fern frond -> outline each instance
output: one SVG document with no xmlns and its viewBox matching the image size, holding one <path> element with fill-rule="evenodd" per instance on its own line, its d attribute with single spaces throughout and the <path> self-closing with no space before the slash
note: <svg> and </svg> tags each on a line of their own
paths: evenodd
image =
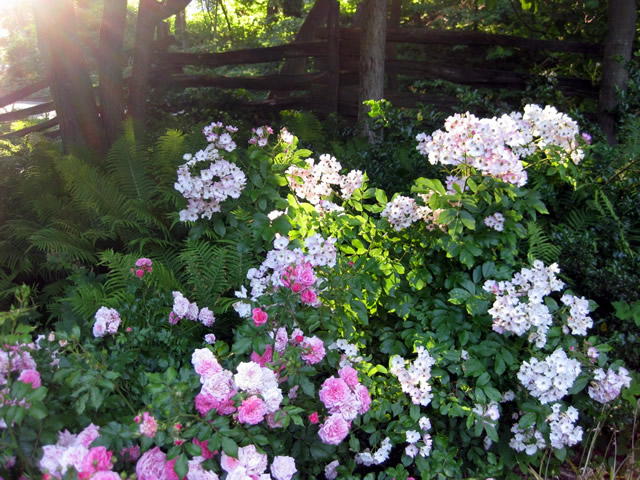
<svg viewBox="0 0 640 480">
<path fill-rule="evenodd" d="M 541 260 L 548 264 L 556 262 L 560 256 L 561 250 L 558 246 L 554 245 L 549 238 L 535 222 L 528 222 L 527 226 L 528 230 L 528 238 L 529 248 L 527 256 L 530 263 L 531 263 L 535 260 Z"/>
<path fill-rule="evenodd" d="M 174 130 L 169 130 L 166 134 L 159 138 L 155 146 L 153 158 L 154 166 L 154 174 L 161 184 L 172 186 L 177 177 L 177 168 L 183 161 L 185 138 L 181 131 Z"/>
<path fill-rule="evenodd" d="M 326 137 L 323 125 L 316 116 L 309 112 L 283 112 L 282 116 L 283 122 L 291 133 L 298 137 L 301 142 L 307 144 L 322 143 L 326 142 Z"/>
<path fill-rule="evenodd" d="M 124 135 L 115 142 L 107 154 L 106 163 L 107 169 L 113 182 L 118 185 L 120 191 L 130 199 L 134 199 L 143 204 L 150 204 L 155 186 L 151 173 L 153 168 L 148 152 L 140 142 L 136 141 L 132 121 L 125 122 Z"/>
</svg>

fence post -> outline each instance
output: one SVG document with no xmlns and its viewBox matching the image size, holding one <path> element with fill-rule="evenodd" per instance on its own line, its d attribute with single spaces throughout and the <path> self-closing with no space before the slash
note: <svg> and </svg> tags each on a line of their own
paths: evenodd
<svg viewBox="0 0 640 480">
<path fill-rule="evenodd" d="M 339 22 L 340 6 L 338 0 L 330 0 L 327 18 L 327 52 L 328 56 L 327 71 L 327 93 L 326 114 L 338 113 L 339 84 L 340 66 L 340 31 Z"/>
</svg>

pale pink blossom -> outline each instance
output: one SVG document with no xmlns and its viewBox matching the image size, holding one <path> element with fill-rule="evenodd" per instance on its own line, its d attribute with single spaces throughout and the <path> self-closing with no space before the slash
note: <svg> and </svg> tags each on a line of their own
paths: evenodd
<svg viewBox="0 0 640 480">
<path fill-rule="evenodd" d="M 270 470 L 275 480 L 290 480 L 294 476 L 297 471 L 294 458 L 287 456 L 276 456 L 273 461 Z"/>
<path fill-rule="evenodd" d="M 326 354 L 323 341 L 316 336 L 303 338 L 302 346 L 303 350 L 300 357 L 310 365 L 319 363 L 325 356 Z"/>
<path fill-rule="evenodd" d="M 33 370 L 22 370 L 18 378 L 18 380 L 24 383 L 29 384 L 35 389 L 41 387 L 41 378 L 39 373 L 37 370 Z"/>
<path fill-rule="evenodd" d="M 325 420 L 318 432 L 319 437 L 324 444 L 337 445 L 341 443 L 348 434 L 350 426 L 348 422 L 339 414 L 333 414 Z"/>
<path fill-rule="evenodd" d="M 241 423 L 246 423 L 251 425 L 255 425 L 263 421 L 266 414 L 268 413 L 266 405 L 262 399 L 254 395 L 244 400 L 238 410 L 238 421 Z"/>
</svg>

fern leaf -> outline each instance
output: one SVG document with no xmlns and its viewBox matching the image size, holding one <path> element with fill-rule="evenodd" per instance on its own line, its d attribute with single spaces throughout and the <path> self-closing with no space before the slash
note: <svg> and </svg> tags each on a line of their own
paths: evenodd
<svg viewBox="0 0 640 480">
<path fill-rule="evenodd" d="M 556 262 L 560 255 L 561 249 L 552 243 L 548 237 L 535 222 L 528 222 L 528 238 L 529 248 L 527 256 L 530 263 L 533 263 L 534 260 L 541 260 L 548 264 Z"/>
</svg>

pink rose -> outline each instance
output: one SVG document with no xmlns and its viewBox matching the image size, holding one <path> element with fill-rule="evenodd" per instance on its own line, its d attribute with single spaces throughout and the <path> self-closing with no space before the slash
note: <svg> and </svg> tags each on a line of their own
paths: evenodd
<svg viewBox="0 0 640 480">
<path fill-rule="evenodd" d="M 180 480 L 180 478 L 175 472 L 174 466 L 178 458 L 177 457 L 165 463 L 164 468 L 164 475 L 158 480 Z"/>
<path fill-rule="evenodd" d="M 238 410 L 238 421 L 241 423 L 246 423 L 251 425 L 255 425 L 263 421 L 265 416 L 268 412 L 267 407 L 263 400 L 254 395 L 244 400 Z"/>
<path fill-rule="evenodd" d="M 141 456 L 136 465 L 136 474 L 138 480 L 158 480 L 164 477 L 164 469 L 166 461 L 166 454 L 160 450 L 157 446 L 146 452 Z"/>
<path fill-rule="evenodd" d="M 201 392 L 195 398 L 195 407 L 198 412 L 202 417 L 206 416 L 211 409 L 217 408 L 221 403 L 210 394 Z"/>
<path fill-rule="evenodd" d="M 258 363 L 261 367 L 265 367 L 266 364 L 272 362 L 273 352 L 273 345 L 270 344 L 265 346 L 265 351 L 262 356 L 261 356 L 255 352 L 252 352 L 250 359 L 254 362 Z"/>
<path fill-rule="evenodd" d="M 311 424 L 317 424 L 319 421 L 318 412 L 314 412 L 308 417 Z"/>
<path fill-rule="evenodd" d="M 30 369 L 21 371 L 20 376 L 19 374 L 18 380 L 26 384 L 31 384 L 32 388 L 36 389 L 41 386 L 41 378 L 39 372 L 36 370 Z"/>
<path fill-rule="evenodd" d="M 317 302 L 317 297 L 315 293 L 311 288 L 304 290 L 301 294 L 301 301 L 306 304 L 311 305 L 312 305 Z"/>
<path fill-rule="evenodd" d="M 367 388 L 363 384 L 358 384 L 355 389 L 355 394 L 360 403 L 360 408 L 358 409 L 358 413 L 362 414 L 366 413 L 369 409 L 371 404 L 371 398 Z"/>
<path fill-rule="evenodd" d="M 294 458 L 287 456 L 276 456 L 273 460 L 270 470 L 275 480 L 290 480 L 297 471 Z"/>
<path fill-rule="evenodd" d="M 135 270 L 135 274 L 138 278 L 142 278 L 143 277 L 145 272 L 144 271 L 143 269 L 137 269 Z"/>
<path fill-rule="evenodd" d="M 322 340 L 316 336 L 308 338 L 305 338 L 302 344 L 303 350 L 300 357 L 310 365 L 319 363 L 325 356 L 326 352 L 324 346 L 324 344 Z"/>
<path fill-rule="evenodd" d="M 269 315 L 260 308 L 258 307 L 252 310 L 252 318 L 255 326 L 260 326 L 267 322 L 268 316 Z"/>
<path fill-rule="evenodd" d="M 349 423 L 339 414 L 333 414 L 325 420 L 324 424 L 322 424 L 318 434 L 322 442 L 326 444 L 335 445 L 340 444 L 349 433 Z"/>
<path fill-rule="evenodd" d="M 88 453 L 83 460 L 80 471 L 91 474 L 103 470 L 111 470 L 112 466 L 111 460 L 112 452 L 107 450 L 104 446 L 98 446 L 90 449 Z"/>
<path fill-rule="evenodd" d="M 149 412 L 144 412 L 142 417 L 142 421 L 140 425 L 139 430 L 142 435 L 150 438 L 154 437 L 157 431 L 157 423 L 154 417 L 149 414 Z"/>
<path fill-rule="evenodd" d="M 140 458 L 140 447 L 137 445 L 127 448 L 123 448 L 120 453 L 120 454 L 125 462 L 134 462 Z"/>
<path fill-rule="evenodd" d="M 338 372 L 339 377 L 342 378 L 349 387 L 354 388 L 359 383 L 358 379 L 358 375 L 357 371 L 353 368 L 349 366 L 344 366 L 346 367 L 341 368 Z"/>
<path fill-rule="evenodd" d="M 121 480 L 121 479 L 120 475 L 115 472 L 111 471 L 98 471 L 90 477 L 91 479 L 92 480 Z"/>
<path fill-rule="evenodd" d="M 205 459 L 210 459 L 214 457 L 215 456 L 214 452 L 211 452 L 208 448 L 208 440 L 203 441 L 199 441 L 197 438 L 193 438 L 193 443 L 201 448 L 201 456 Z"/>
<path fill-rule="evenodd" d="M 319 394 L 320 399 L 328 410 L 339 406 L 352 394 L 348 386 L 344 380 L 340 378 L 336 378 L 332 376 L 324 381 Z"/>
<path fill-rule="evenodd" d="M 191 358 L 191 362 L 196 372 L 202 377 L 209 377 L 222 371 L 223 369 L 214 355 L 208 348 L 195 349 Z"/>
</svg>

